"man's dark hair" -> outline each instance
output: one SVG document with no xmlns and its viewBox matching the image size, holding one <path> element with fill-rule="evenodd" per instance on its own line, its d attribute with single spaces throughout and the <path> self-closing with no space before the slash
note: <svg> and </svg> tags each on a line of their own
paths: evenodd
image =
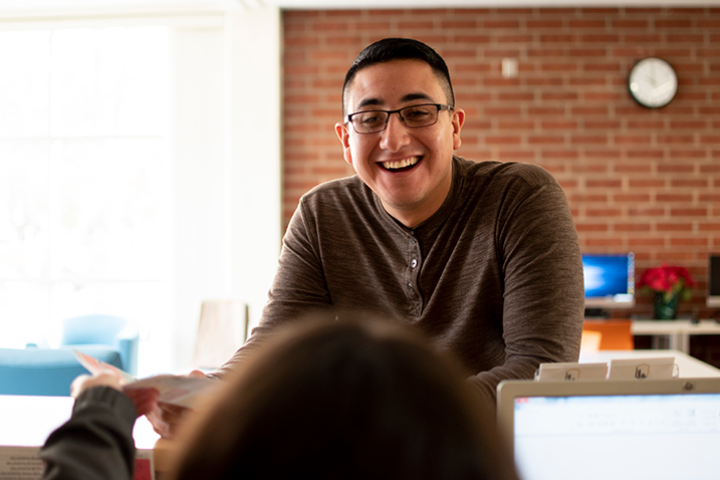
<svg viewBox="0 0 720 480">
<path fill-rule="evenodd" d="M 348 89 L 358 71 L 376 64 L 397 60 L 417 60 L 427 63 L 434 71 L 445 93 L 447 103 L 453 108 L 455 103 L 453 90 L 447 65 L 441 56 L 429 46 L 417 40 L 406 38 L 385 38 L 370 45 L 361 51 L 346 74 L 342 92 L 343 116 L 347 115 L 346 94 Z"/>
</svg>

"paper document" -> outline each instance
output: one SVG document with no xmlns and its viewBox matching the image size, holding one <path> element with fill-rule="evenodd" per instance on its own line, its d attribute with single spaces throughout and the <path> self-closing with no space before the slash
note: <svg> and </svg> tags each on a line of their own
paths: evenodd
<svg viewBox="0 0 720 480">
<path fill-rule="evenodd" d="M 124 389 L 145 388 L 156 388 L 160 394 L 158 401 L 185 407 L 190 407 L 201 397 L 207 396 L 221 382 L 204 377 L 200 378 L 170 375 L 159 375 L 137 380 L 131 375 L 113 366 L 73 349 L 74 354 L 80 363 L 92 374 L 108 373 L 113 375 L 125 382 Z"/>
<path fill-rule="evenodd" d="M 42 460 L 39 456 L 40 447 L 26 447 L 0 446 L 0 479 L 19 480 L 39 480 L 44 470 L 44 464 Z M 133 480 L 155 480 L 153 451 L 137 449 L 135 457 L 135 467 Z"/>
</svg>

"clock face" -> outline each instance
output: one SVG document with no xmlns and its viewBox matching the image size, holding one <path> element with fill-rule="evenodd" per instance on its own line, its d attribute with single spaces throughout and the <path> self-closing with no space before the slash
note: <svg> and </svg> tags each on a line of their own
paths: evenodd
<svg viewBox="0 0 720 480">
<path fill-rule="evenodd" d="M 629 86 L 630 92 L 634 99 L 644 106 L 651 108 L 658 108 L 666 105 L 672 100 L 676 93 L 678 88 L 678 82 L 676 73 L 670 64 L 664 60 L 652 57 L 648 57 L 639 61 L 632 69 L 629 76 Z"/>
</svg>

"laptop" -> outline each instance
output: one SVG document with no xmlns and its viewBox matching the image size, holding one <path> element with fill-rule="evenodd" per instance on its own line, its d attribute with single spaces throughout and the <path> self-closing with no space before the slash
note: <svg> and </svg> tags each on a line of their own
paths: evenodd
<svg viewBox="0 0 720 480">
<path fill-rule="evenodd" d="M 521 480 L 707 480 L 720 478 L 720 378 L 683 378 L 667 380 L 560 382 L 504 381 L 498 387 L 497 407 L 499 428 L 511 446 Z"/>
</svg>

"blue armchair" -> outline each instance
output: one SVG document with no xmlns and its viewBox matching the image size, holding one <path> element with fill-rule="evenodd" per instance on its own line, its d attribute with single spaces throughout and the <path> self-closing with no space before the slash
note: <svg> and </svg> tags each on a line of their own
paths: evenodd
<svg viewBox="0 0 720 480">
<path fill-rule="evenodd" d="M 132 375 L 137 375 L 137 370 L 139 339 L 139 332 L 136 325 L 122 318 L 116 316 L 95 314 L 68 318 L 63 323 L 61 346 L 69 346 L 90 354 L 85 348 L 102 346 L 115 348 L 119 353 L 122 363 L 121 368 Z"/>
<path fill-rule="evenodd" d="M 70 348 L 51 349 L 30 347 L 25 349 L 16 349 L 0 348 L 0 394 L 14 395 L 70 396 L 70 384 L 78 376 L 89 372 L 78 362 Z M 120 353 L 111 347 L 90 347 L 79 349 L 89 355 L 114 366 L 121 367 Z"/>
</svg>

